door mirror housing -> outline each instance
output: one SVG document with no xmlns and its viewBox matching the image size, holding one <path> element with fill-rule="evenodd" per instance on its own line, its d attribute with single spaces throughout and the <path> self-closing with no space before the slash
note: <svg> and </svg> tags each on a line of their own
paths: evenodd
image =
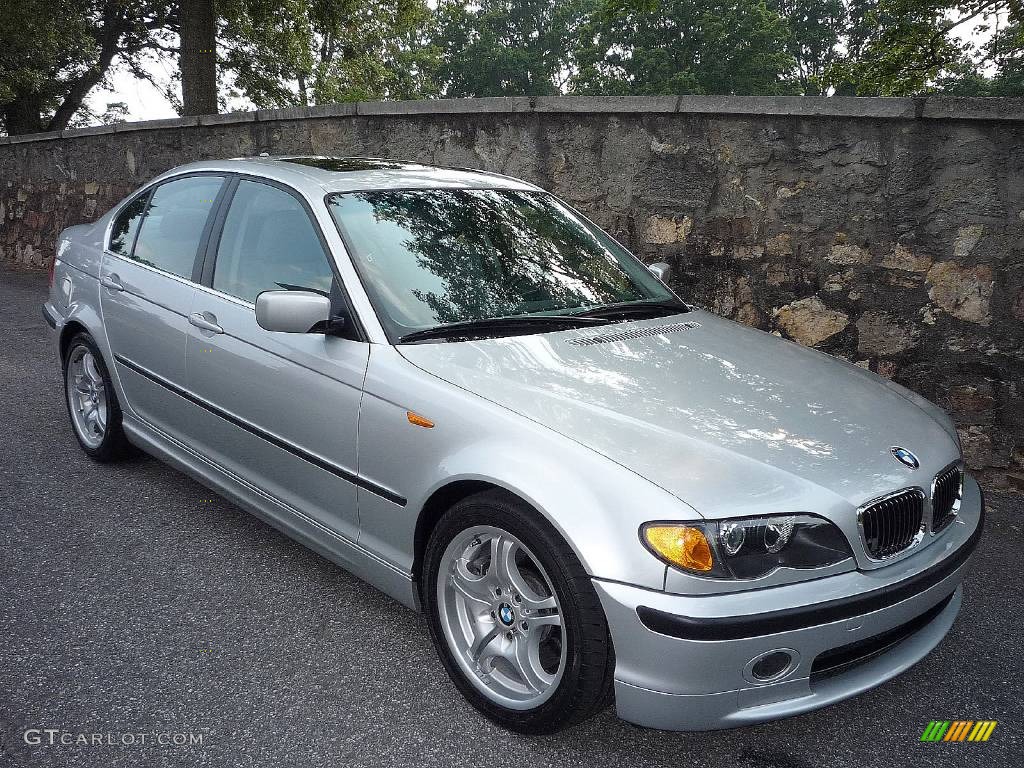
<svg viewBox="0 0 1024 768">
<path fill-rule="evenodd" d="M 327 296 L 307 291 L 280 290 L 262 292 L 257 296 L 255 308 L 256 320 L 260 327 L 269 331 L 291 333 L 307 333 L 321 330 L 331 323 L 331 301 Z"/>
<path fill-rule="evenodd" d="M 670 264 L 663 262 L 660 262 L 648 265 L 648 269 L 660 280 L 664 282 L 668 280 L 671 269 Z"/>
</svg>

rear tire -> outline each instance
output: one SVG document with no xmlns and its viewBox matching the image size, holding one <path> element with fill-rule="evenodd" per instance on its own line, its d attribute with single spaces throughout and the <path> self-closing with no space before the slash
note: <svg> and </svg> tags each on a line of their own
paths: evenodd
<svg viewBox="0 0 1024 768">
<path fill-rule="evenodd" d="M 523 501 L 505 492 L 492 490 L 470 496 L 446 511 L 435 527 L 426 547 L 421 592 L 431 636 L 448 674 L 462 694 L 486 717 L 511 730 L 528 734 L 550 734 L 580 722 L 607 707 L 612 699 L 614 653 L 605 617 L 594 587 L 572 549 L 551 525 Z"/>
<path fill-rule="evenodd" d="M 127 456 L 132 450 L 122 428 L 122 412 L 108 371 L 101 353 L 90 335 L 83 332 L 75 335 L 68 344 L 63 363 L 65 390 L 65 402 L 74 433 L 82 449 L 90 458 L 102 463 L 112 462 Z"/>
</svg>

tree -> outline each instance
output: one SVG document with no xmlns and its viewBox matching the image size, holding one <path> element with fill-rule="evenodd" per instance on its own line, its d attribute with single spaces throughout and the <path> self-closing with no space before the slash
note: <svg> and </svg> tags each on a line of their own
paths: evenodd
<svg viewBox="0 0 1024 768">
<path fill-rule="evenodd" d="M 793 55 L 786 50 L 790 35 L 785 21 L 762 0 L 707 0 L 698 4 L 690 0 L 606 0 L 602 9 L 583 27 L 578 55 L 579 71 L 572 79 L 572 87 L 576 92 L 615 94 L 665 94 L 688 93 L 723 94 L 780 94 L 794 91 L 788 76 L 797 68 Z"/>
<path fill-rule="evenodd" d="M 787 25 L 786 49 L 794 59 L 796 67 L 793 77 L 802 95 L 825 95 L 827 90 L 823 77 L 829 66 L 841 58 L 839 47 L 841 39 L 849 24 L 849 16 L 843 0 L 769 0 L 769 7 L 780 15 Z"/>
<path fill-rule="evenodd" d="M 8 134 L 63 130 L 80 109 L 88 92 L 104 80 L 118 63 L 135 68 L 140 56 L 159 48 L 167 33 L 171 11 L 168 3 L 89 0 L 0 0 L 0 115 L 0 122 Z"/>
<path fill-rule="evenodd" d="M 216 42 L 217 20 L 212 0 L 180 0 L 180 36 L 179 65 L 182 87 L 182 115 L 214 114 L 218 112 L 218 93 L 216 63 Z"/>
<path fill-rule="evenodd" d="M 433 39 L 441 55 L 436 77 L 442 94 L 451 97 L 535 95 L 548 95 L 562 92 L 570 74 L 576 38 L 587 15 L 597 8 L 598 0 L 485 0 L 470 7 L 460 0 L 446 0 L 439 5 Z"/>
<path fill-rule="evenodd" d="M 263 0 L 226 0 L 217 4 L 223 20 L 220 38 L 224 48 L 223 69 L 233 75 L 233 89 L 260 107 L 271 107 L 368 99 L 413 98 L 434 93 L 430 78 L 434 54 L 426 39 L 426 29 L 432 15 L 424 0 L 370 0 L 286 0 L 274 3 Z"/>
<path fill-rule="evenodd" d="M 866 32 L 860 48 L 830 66 L 825 78 L 837 91 L 868 95 L 901 96 L 938 92 L 948 92 L 975 95 L 1023 95 L 1021 66 L 1024 61 L 1024 38 L 1021 34 L 1022 8 L 1019 0 L 880 0 L 864 12 L 862 29 Z M 1008 21 L 999 29 L 1000 18 Z"/>
</svg>

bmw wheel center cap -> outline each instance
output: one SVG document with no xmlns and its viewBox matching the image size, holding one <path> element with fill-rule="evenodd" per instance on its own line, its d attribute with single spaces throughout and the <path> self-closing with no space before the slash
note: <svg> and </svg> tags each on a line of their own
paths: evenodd
<svg viewBox="0 0 1024 768">
<path fill-rule="evenodd" d="M 502 623 L 506 626 L 511 626 L 515 620 L 515 615 L 512 607 L 507 603 L 503 603 L 499 606 L 498 615 Z"/>
</svg>

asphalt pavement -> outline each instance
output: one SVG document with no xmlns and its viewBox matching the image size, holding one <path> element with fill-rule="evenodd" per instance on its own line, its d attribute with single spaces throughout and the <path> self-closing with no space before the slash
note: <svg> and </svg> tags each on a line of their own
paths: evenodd
<svg viewBox="0 0 1024 768">
<path fill-rule="evenodd" d="M 52 333 L 40 315 L 46 276 L 0 270 L 0 766 L 227 766 L 487 766 L 491 768 L 542 766 L 801 768 L 815 766 L 1021 765 L 1024 670 L 1024 562 L 1021 497 L 989 492 L 988 526 L 965 587 L 964 607 L 951 633 L 932 655 L 905 674 L 864 695 L 810 714 L 756 727 L 709 733 L 669 733 L 640 729 L 619 721 L 611 710 L 561 735 L 531 738 L 508 733 L 482 719 L 458 694 L 437 662 L 422 618 L 157 460 L 143 456 L 113 467 L 94 464 L 77 447 L 66 415 Z M 998 720 L 986 743 L 921 743 L 920 736 L 930 720 Z"/>
</svg>

